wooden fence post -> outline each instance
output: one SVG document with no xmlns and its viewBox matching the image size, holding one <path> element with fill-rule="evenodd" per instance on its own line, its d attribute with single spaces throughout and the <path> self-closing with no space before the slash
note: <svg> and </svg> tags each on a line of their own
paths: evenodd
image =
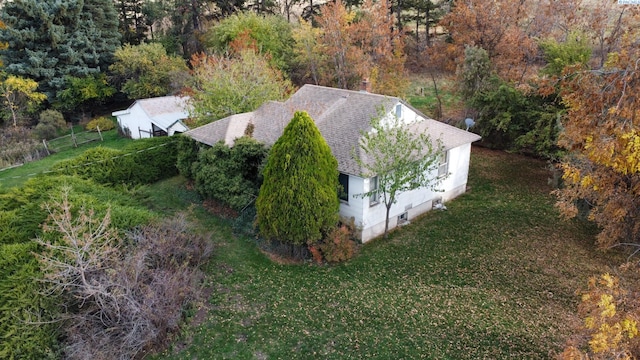
<svg viewBox="0 0 640 360">
<path fill-rule="evenodd" d="M 51 154 L 47 146 L 46 141 L 44 138 L 43 140 L 42 140 L 46 151 L 48 155 L 52 155 Z"/>
</svg>

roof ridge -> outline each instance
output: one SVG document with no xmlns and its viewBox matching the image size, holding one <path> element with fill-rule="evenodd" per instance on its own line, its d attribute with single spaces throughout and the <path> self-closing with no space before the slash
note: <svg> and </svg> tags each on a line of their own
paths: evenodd
<svg viewBox="0 0 640 360">
<path fill-rule="evenodd" d="M 378 97 L 394 99 L 398 100 L 402 100 L 401 98 L 394 96 L 380 94 L 357 90 L 344 89 L 340 88 L 335 88 L 318 85 L 310 84 L 306 84 L 302 86 L 306 88 L 306 86 L 318 88 L 325 89 L 332 91 L 336 91 L 347 92 L 360 95 Z"/>
</svg>

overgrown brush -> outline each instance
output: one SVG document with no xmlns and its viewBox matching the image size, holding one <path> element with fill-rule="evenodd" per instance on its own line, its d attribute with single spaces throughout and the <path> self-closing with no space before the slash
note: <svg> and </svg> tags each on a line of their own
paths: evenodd
<svg viewBox="0 0 640 360">
<path fill-rule="evenodd" d="M 162 347 L 168 337 L 178 330 L 185 306 L 199 298 L 199 288 L 202 275 L 198 267 L 211 255 L 212 246 L 207 237 L 194 232 L 183 213 L 171 219 L 142 227 L 123 236 L 111 227 L 109 211 L 104 217 L 98 217 L 90 210 L 84 208 L 74 209 L 68 198 L 68 193 L 64 192 L 61 198 L 47 205 L 49 216 L 43 228 L 44 234 L 36 240 L 45 250 L 38 255 L 44 273 L 48 291 L 62 299 L 60 320 L 63 324 L 65 356 L 70 359 L 131 359 Z"/>
<path fill-rule="evenodd" d="M 103 116 L 94 119 L 90 121 L 84 126 L 87 131 L 91 131 L 95 132 L 99 129 L 101 131 L 107 131 L 115 128 L 116 126 L 114 122 L 114 121 L 107 117 Z"/>
<path fill-rule="evenodd" d="M 31 130 L 25 127 L 8 127 L 0 130 L 0 168 L 3 168 L 40 159 L 47 155 L 43 144 L 32 137 Z"/>
</svg>

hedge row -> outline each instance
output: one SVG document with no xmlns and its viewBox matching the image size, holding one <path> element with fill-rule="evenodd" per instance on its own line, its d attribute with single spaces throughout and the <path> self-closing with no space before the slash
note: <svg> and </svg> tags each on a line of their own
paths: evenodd
<svg viewBox="0 0 640 360">
<path fill-rule="evenodd" d="M 120 150 L 101 147 L 92 148 L 74 158 L 57 163 L 52 169 L 55 174 L 61 174 L 78 176 L 85 179 L 91 179 L 102 184 L 147 184 L 176 175 L 178 171 L 176 166 L 177 156 L 177 140 L 172 137 L 154 137 L 156 138 L 143 139 L 132 142 Z"/>
</svg>

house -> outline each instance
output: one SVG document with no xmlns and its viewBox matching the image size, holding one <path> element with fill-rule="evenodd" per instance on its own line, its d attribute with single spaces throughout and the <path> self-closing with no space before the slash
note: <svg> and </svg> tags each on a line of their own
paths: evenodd
<svg viewBox="0 0 640 360">
<path fill-rule="evenodd" d="M 189 97 L 167 96 L 136 100 L 128 109 L 114 112 L 111 114 L 117 118 L 118 124 L 123 133 L 134 139 L 154 137 L 157 136 L 170 136 L 176 133 L 182 133 L 188 130 L 188 127 L 182 122 L 189 117 Z"/>
<path fill-rule="evenodd" d="M 399 98 L 383 96 L 363 91 L 354 91 L 310 85 L 305 85 L 284 102 L 267 102 L 253 112 L 233 115 L 184 133 L 197 141 L 211 146 L 220 140 L 231 146 L 235 139 L 243 135 L 249 124 L 253 125 L 253 138 L 269 145 L 275 144 L 296 110 L 306 110 L 314 120 L 337 160 L 341 183 L 345 191 L 340 203 L 340 216 L 354 219 L 361 232 L 361 241 L 365 242 L 382 234 L 385 226 L 386 210 L 377 197 L 365 198 L 357 195 L 376 189 L 377 177 L 364 177 L 364 172 L 353 158 L 354 151 L 358 154 L 361 132 L 369 129 L 371 118 L 379 116 L 380 108 L 388 116 L 397 116 L 414 130 L 426 133 L 433 139 L 439 139 L 446 150 L 435 175 L 450 174 L 440 183 L 438 192 L 423 188 L 400 194 L 397 203 L 391 207 L 389 225 L 390 229 L 419 215 L 465 192 L 469 167 L 471 143 L 481 138 L 477 135 L 429 118 Z"/>
</svg>

